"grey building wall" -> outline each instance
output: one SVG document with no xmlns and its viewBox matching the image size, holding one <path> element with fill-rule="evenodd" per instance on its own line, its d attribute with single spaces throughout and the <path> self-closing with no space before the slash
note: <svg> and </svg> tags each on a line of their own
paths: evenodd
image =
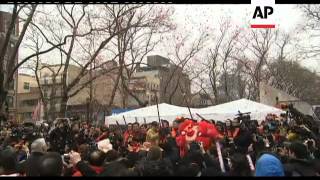
<svg viewBox="0 0 320 180">
<path fill-rule="evenodd" d="M 260 103 L 267 104 L 265 105 L 275 106 L 276 104 L 276 97 L 280 98 L 279 99 L 279 102 L 284 101 L 292 101 L 292 103 L 296 109 L 305 114 L 312 115 L 312 111 L 311 110 L 312 106 L 309 104 L 295 97 L 290 95 L 285 92 L 278 89 L 272 87 L 264 83 L 260 83 Z"/>
</svg>

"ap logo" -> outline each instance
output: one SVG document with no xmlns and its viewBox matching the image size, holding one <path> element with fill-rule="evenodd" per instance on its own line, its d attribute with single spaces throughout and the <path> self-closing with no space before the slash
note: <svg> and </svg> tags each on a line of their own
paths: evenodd
<svg viewBox="0 0 320 180">
<path fill-rule="evenodd" d="M 251 0 L 252 10 L 253 10 L 253 14 L 251 22 L 251 28 L 275 28 L 275 18 L 274 12 L 275 14 L 274 8 L 275 4 L 275 0 Z"/>
</svg>

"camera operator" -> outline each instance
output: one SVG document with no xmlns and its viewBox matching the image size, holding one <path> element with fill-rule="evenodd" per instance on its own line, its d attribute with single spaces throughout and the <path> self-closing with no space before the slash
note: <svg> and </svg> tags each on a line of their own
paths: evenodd
<svg viewBox="0 0 320 180">
<path fill-rule="evenodd" d="M 234 142 L 236 147 L 237 152 L 244 153 L 246 153 L 248 149 L 248 148 L 253 142 L 253 134 L 247 126 L 251 125 L 250 124 L 243 121 L 242 122 L 239 126 L 239 131 L 238 135 L 234 138 Z M 234 125 L 235 126 L 238 124 Z"/>
</svg>

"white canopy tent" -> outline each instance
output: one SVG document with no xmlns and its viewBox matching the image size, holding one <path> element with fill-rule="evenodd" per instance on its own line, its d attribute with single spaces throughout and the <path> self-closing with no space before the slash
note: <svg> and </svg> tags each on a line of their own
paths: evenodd
<svg viewBox="0 0 320 180">
<path fill-rule="evenodd" d="M 231 119 L 235 118 L 238 113 L 239 110 L 241 113 L 250 112 L 251 119 L 255 119 L 259 121 L 259 122 L 265 119 L 266 115 L 270 113 L 278 115 L 285 112 L 280 109 L 266 105 L 259 103 L 246 99 L 242 99 L 234 101 L 218 105 L 200 109 L 197 110 L 200 115 L 207 119 L 212 119 L 220 121 L 224 121 L 227 119 Z"/>
<path fill-rule="evenodd" d="M 153 105 L 151 106 L 145 107 L 133 110 L 115 115 L 111 116 L 108 116 L 105 118 L 106 124 L 116 124 L 116 120 L 120 124 L 124 124 L 124 122 L 123 117 L 124 117 L 127 123 L 132 123 L 136 121 L 136 118 L 139 124 L 144 123 L 144 119 L 146 119 L 146 122 L 149 123 L 153 121 L 157 121 L 158 123 L 158 116 L 157 105 Z M 181 107 L 168 104 L 164 103 L 158 104 L 159 108 L 160 119 L 164 119 L 169 121 L 170 125 L 172 122 L 177 116 L 190 117 L 190 114 L 187 107 Z M 191 109 L 192 112 L 194 112 L 194 109 Z M 192 116 L 196 116 L 193 113 Z"/>
<path fill-rule="evenodd" d="M 245 99 L 242 99 L 218 105 L 200 109 L 190 108 L 192 115 L 194 119 L 201 119 L 195 114 L 197 113 L 206 119 L 211 119 L 219 121 L 224 121 L 227 119 L 231 119 L 235 118 L 239 110 L 241 113 L 250 112 L 251 119 L 255 119 L 261 121 L 265 119 L 266 115 L 270 113 L 278 115 L 285 112 L 277 108 L 266 105 L 249 100 Z M 154 121 L 158 121 L 158 116 L 157 107 L 158 106 L 155 105 L 137 109 L 111 116 L 105 117 L 106 124 L 114 124 L 118 121 L 119 124 L 124 124 L 123 116 L 127 123 L 133 123 L 137 120 L 140 124 L 143 123 L 145 118 L 147 123 Z M 170 125 L 177 116 L 181 116 L 190 118 L 190 114 L 187 107 L 181 107 L 163 103 L 159 105 L 160 120 L 161 119 L 169 120 Z"/>
</svg>

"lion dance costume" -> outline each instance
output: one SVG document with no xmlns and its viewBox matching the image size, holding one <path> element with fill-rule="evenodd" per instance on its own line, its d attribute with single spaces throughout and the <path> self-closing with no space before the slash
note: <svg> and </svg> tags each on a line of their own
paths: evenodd
<svg viewBox="0 0 320 180">
<path fill-rule="evenodd" d="M 204 150 L 208 150 L 211 146 L 213 140 L 217 139 L 222 137 L 222 135 L 217 131 L 216 126 L 206 121 L 196 122 L 192 121 L 194 120 L 186 119 L 179 126 L 178 133 L 179 131 L 179 136 L 176 137 L 176 142 L 180 149 L 180 157 L 184 157 L 186 154 L 188 149 L 187 145 L 192 142 L 198 142 L 203 144 Z"/>
</svg>

